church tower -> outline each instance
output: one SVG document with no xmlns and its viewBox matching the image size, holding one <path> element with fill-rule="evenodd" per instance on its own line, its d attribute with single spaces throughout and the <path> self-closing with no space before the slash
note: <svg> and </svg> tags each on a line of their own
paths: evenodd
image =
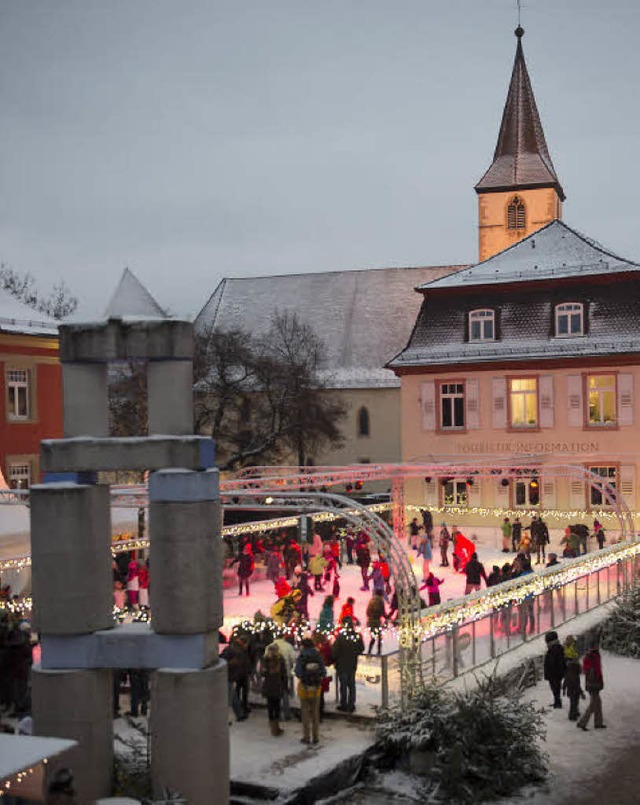
<svg viewBox="0 0 640 805">
<path fill-rule="evenodd" d="M 512 75 L 492 164 L 474 188 L 478 194 L 479 260 L 485 260 L 554 220 L 562 217 L 562 206 L 565 196 L 555 171 L 547 146 L 524 57 L 522 45 L 523 30 L 519 25 L 516 30 L 517 46 Z"/>
</svg>

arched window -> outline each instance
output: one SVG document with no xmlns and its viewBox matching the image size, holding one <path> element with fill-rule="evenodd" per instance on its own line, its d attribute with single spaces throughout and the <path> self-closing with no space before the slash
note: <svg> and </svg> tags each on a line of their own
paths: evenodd
<svg viewBox="0 0 640 805">
<path fill-rule="evenodd" d="M 555 333 L 557 337 L 583 336 L 584 332 L 584 307 L 582 303 L 569 302 L 561 304 L 555 306 Z"/>
<path fill-rule="evenodd" d="M 363 406 L 359 409 L 358 414 L 358 436 L 370 436 L 370 419 L 369 412 L 367 408 Z"/>
<path fill-rule="evenodd" d="M 514 196 L 508 205 L 507 214 L 507 225 L 509 230 L 522 230 L 526 228 L 526 223 L 525 206 L 523 201 L 519 196 Z"/>
<path fill-rule="evenodd" d="M 495 312 L 490 309 L 480 309 L 469 312 L 469 341 L 490 341 L 495 340 Z"/>
</svg>

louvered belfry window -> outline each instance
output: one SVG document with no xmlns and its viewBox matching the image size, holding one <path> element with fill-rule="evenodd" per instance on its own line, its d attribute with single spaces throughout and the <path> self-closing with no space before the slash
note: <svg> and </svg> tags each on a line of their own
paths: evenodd
<svg viewBox="0 0 640 805">
<path fill-rule="evenodd" d="M 524 203 L 520 197 L 514 196 L 508 206 L 508 213 L 507 217 L 508 229 L 513 230 L 521 230 L 526 228 L 526 224 L 525 207 Z"/>
</svg>

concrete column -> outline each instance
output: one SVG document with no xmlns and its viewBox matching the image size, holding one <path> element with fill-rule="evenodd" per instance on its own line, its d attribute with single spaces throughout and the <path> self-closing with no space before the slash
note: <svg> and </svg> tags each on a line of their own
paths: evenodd
<svg viewBox="0 0 640 805">
<path fill-rule="evenodd" d="M 192 362 L 185 360 L 150 361 L 147 366 L 148 428 L 150 435 L 159 434 L 192 435 L 194 430 L 193 393 L 193 379 Z"/>
<path fill-rule="evenodd" d="M 86 436 L 107 437 L 109 433 L 107 374 L 107 363 L 62 363 L 64 409 L 63 413 L 63 428 L 65 437 Z"/>
<path fill-rule="evenodd" d="M 111 671 L 93 670 L 45 671 L 35 667 L 32 671 L 32 711 L 34 722 L 34 735 L 66 738 L 78 741 L 79 745 L 58 761 L 58 766 L 68 766 L 73 770 L 78 791 L 78 802 L 88 803 L 110 795 L 112 782 L 113 748 L 112 677 Z"/>
<path fill-rule="evenodd" d="M 221 662 L 215 666 L 201 671 L 180 671 L 169 669 L 160 669 L 154 674 L 152 682 L 151 733 L 151 768 L 154 797 L 160 798 L 165 788 L 181 793 L 191 805 L 226 805 L 229 800 L 229 750 L 227 702 L 227 669 L 225 663 Z"/>
<path fill-rule="evenodd" d="M 34 624 L 42 634 L 82 634 L 113 627 L 113 586 L 111 566 L 110 505 L 108 486 L 91 486 L 67 483 L 36 485 L 31 488 L 32 587 L 34 603 Z"/>
</svg>

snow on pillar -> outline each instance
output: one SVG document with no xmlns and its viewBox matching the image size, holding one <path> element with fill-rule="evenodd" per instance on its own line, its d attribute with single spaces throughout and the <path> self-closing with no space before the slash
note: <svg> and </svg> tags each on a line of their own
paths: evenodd
<svg viewBox="0 0 640 805">
<path fill-rule="evenodd" d="M 109 435 L 108 395 L 107 380 L 107 363 L 63 362 L 62 368 L 64 408 L 63 409 L 63 429 L 65 438 L 86 435 L 105 437 Z"/>
<path fill-rule="evenodd" d="M 193 435 L 193 378 L 192 361 L 184 360 L 149 361 L 147 369 L 148 423 L 149 434 L 164 434 Z"/>
</svg>

